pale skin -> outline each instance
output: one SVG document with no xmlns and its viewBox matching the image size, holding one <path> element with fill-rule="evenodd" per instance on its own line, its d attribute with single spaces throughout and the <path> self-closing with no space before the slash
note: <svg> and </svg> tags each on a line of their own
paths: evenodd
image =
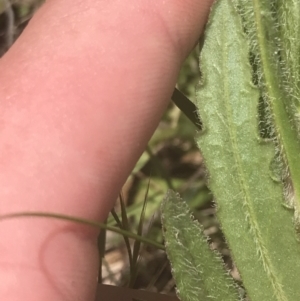
<svg viewBox="0 0 300 301">
<path fill-rule="evenodd" d="M 37 211 L 62 213 L 99 221 L 103 221 L 116 200 L 119 190 L 145 147 L 169 102 L 181 64 L 195 44 L 202 32 L 213 0 L 159 0 L 155 1 L 91 0 L 48 0 L 35 16 L 22 35 L 0 62 L 0 214 L 22 211 Z M 21 300 L 40 301 L 94 300 L 98 263 L 96 241 L 98 230 L 68 222 L 39 218 L 22 218 L 0 222 L 0 300 L 11 301 Z"/>
</svg>

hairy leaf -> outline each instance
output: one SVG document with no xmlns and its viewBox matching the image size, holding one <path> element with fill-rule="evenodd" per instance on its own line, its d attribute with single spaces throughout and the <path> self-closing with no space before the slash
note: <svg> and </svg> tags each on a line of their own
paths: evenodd
<svg viewBox="0 0 300 301">
<path fill-rule="evenodd" d="M 300 0 L 277 0 L 276 12 L 278 16 L 278 27 L 279 34 L 278 42 L 281 56 L 281 69 L 284 79 L 285 89 L 287 94 L 295 107 L 293 113 L 299 136 L 300 138 Z"/>
<path fill-rule="evenodd" d="M 162 220 L 164 231 L 166 250 L 172 266 L 172 271 L 177 287 L 177 291 L 182 301 L 195 301 L 216 300 L 229 301 L 240 300 L 235 286 L 233 281 L 223 267 L 222 261 L 219 255 L 210 249 L 199 223 L 192 218 L 190 210 L 187 204 L 174 192 L 169 190 L 164 200 L 162 207 Z"/>
<path fill-rule="evenodd" d="M 258 123 L 257 118 L 259 93 L 251 82 L 252 76 L 251 68 L 249 64 L 249 52 L 247 40 L 243 32 L 241 21 L 230 0 L 222 0 L 216 4 L 207 27 L 205 41 L 200 59 L 200 63 L 203 76 L 197 96 L 197 104 L 204 129 L 197 141 L 205 160 L 210 176 L 209 185 L 215 197 L 218 207 L 218 216 L 251 301 L 271 300 L 278 301 L 295 301 L 299 299 L 300 293 L 299 281 L 300 277 L 300 249 L 292 223 L 292 213 L 283 206 L 283 188 L 280 182 L 272 180 L 270 172 L 270 165 L 275 153 L 273 144 L 260 141 L 258 137 Z M 259 1 L 248 1 L 249 5 L 253 5 Z"/>
<path fill-rule="evenodd" d="M 266 0 L 233 0 L 243 17 L 245 30 L 247 33 L 251 51 L 254 55 L 256 68 L 255 75 L 258 79 L 258 85 L 267 109 L 266 115 L 268 120 L 269 130 L 274 137 L 277 145 L 277 152 L 281 158 L 283 163 L 282 174 L 287 183 L 286 198 L 290 205 L 294 207 L 296 228 L 300 233 L 300 165 L 299 163 L 300 145 L 299 84 L 299 29 L 299 1 L 289 0 L 278 0 L 274 1 Z"/>
</svg>

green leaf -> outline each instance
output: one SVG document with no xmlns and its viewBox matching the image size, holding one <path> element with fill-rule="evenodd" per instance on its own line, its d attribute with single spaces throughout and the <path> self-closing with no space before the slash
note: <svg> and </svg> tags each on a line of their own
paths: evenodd
<svg viewBox="0 0 300 301">
<path fill-rule="evenodd" d="M 282 57 L 281 64 L 282 73 L 284 77 L 285 89 L 296 108 L 296 120 L 295 121 L 297 125 L 298 134 L 300 134 L 300 118 L 299 114 L 300 104 L 300 0 L 277 0 L 278 12 L 279 45 Z"/>
<path fill-rule="evenodd" d="M 162 220 L 167 254 L 171 263 L 173 275 L 177 286 L 177 291 L 182 301 L 195 301 L 216 300 L 229 301 L 240 300 L 235 286 L 233 281 L 223 267 L 222 261 L 219 255 L 210 249 L 206 238 L 199 223 L 191 218 L 191 213 L 187 204 L 174 192 L 169 190 L 162 205 Z"/>
<path fill-rule="evenodd" d="M 273 144 L 265 142 L 259 140 L 257 118 L 259 93 L 251 82 L 252 77 L 251 68 L 248 62 L 249 58 L 248 42 L 243 32 L 241 21 L 230 0 L 223 0 L 216 3 L 207 27 L 205 41 L 200 59 L 200 63 L 203 76 L 197 96 L 197 104 L 204 127 L 204 131 L 197 141 L 205 160 L 210 175 L 209 184 L 217 202 L 219 219 L 250 299 L 254 301 L 269 300 L 299 301 L 300 291 L 299 281 L 300 277 L 300 249 L 292 223 L 292 213 L 283 207 L 283 186 L 277 181 L 272 180 L 271 176 L 270 165 L 275 153 Z M 248 1 L 253 6 L 257 1 Z"/>
<path fill-rule="evenodd" d="M 295 223 L 300 233 L 300 166 L 299 162 L 300 152 L 300 124 L 299 99 L 300 95 L 299 86 L 299 62 L 300 58 L 299 53 L 300 49 L 299 34 L 299 1 L 289 0 L 279 0 L 275 1 L 265 0 L 233 0 L 243 16 L 244 26 L 247 33 L 251 51 L 255 58 L 256 69 L 255 74 L 261 94 L 267 107 L 268 124 L 277 144 L 277 152 L 282 159 L 284 168 L 282 169 L 283 177 L 287 181 L 286 200 L 295 208 Z M 293 189 L 289 189 L 292 185 Z"/>
</svg>

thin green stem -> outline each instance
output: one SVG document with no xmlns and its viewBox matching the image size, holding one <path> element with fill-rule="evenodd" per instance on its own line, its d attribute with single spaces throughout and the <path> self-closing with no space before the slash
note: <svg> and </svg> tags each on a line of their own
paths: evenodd
<svg viewBox="0 0 300 301">
<path fill-rule="evenodd" d="M 129 236 L 125 236 L 127 235 L 123 236 L 124 240 L 128 255 L 129 261 L 130 270 L 134 269 L 133 268 L 133 262 L 131 249 L 130 244 L 128 237 Z M 123 225 L 116 212 L 113 208 L 111 211 L 111 213 L 112 215 L 120 229 L 124 228 L 123 227 Z"/>
<path fill-rule="evenodd" d="M 111 226 L 91 220 L 86 219 L 67 215 L 54 213 L 38 212 L 18 212 L 7 214 L 0 216 L 0 222 L 8 219 L 26 217 L 36 217 L 51 218 L 69 221 L 87 225 L 98 228 L 103 229 L 117 233 L 124 236 L 125 235 L 130 238 L 137 240 L 139 240 L 143 243 L 161 250 L 165 250 L 164 246 L 159 243 L 149 239 L 143 237 L 134 233 L 127 231 Z"/>
</svg>

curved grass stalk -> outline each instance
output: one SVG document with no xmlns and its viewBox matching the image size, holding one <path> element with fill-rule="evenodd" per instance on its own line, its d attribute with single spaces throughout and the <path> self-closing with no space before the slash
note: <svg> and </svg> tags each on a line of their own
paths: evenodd
<svg viewBox="0 0 300 301">
<path fill-rule="evenodd" d="M 90 226 L 114 232 L 119 234 L 139 241 L 147 245 L 152 246 L 158 249 L 165 250 L 164 246 L 154 241 L 141 236 L 134 233 L 117 228 L 106 224 L 91 220 L 67 215 L 54 213 L 38 212 L 15 212 L 17 213 L 12 213 L 0 216 L 0 222 L 8 219 L 24 217 L 34 217 L 51 218 L 63 220 L 73 222 Z"/>
</svg>

